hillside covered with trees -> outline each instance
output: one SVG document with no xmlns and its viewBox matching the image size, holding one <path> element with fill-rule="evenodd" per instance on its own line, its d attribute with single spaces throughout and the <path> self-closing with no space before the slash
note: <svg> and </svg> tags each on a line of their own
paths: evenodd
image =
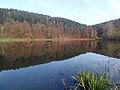
<svg viewBox="0 0 120 90">
<path fill-rule="evenodd" d="M 117 20 L 113 20 L 106 22 L 98 24 L 92 26 L 93 28 L 93 29 L 97 31 L 97 36 L 102 38 L 109 39 L 116 39 L 120 40 L 120 19 L 115 19 Z"/>
<path fill-rule="evenodd" d="M 64 18 L 55 17 L 51 17 L 46 15 L 39 14 L 30 12 L 22 11 L 14 9 L 0 9 L 0 38 L 16 38 L 39 39 L 51 39 L 68 38 L 96 38 L 97 36 L 96 31 L 92 29 L 92 27 L 78 23 L 74 21 L 69 20 Z"/>
<path fill-rule="evenodd" d="M 27 39 L 58 39 L 71 38 L 75 38 L 79 39 L 84 38 L 92 38 L 97 39 L 95 38 L 112 39 L 120 39 L 120 19 L 118 19 L 110 21 L 104 23 L 98 24 L 92 26 L 88 26 L 68 19 L 57 17 L 53 17 L 46 15 L 40 14 L 24 11 L 13 9 L 6 9 L 0 8 L 0 38 L 10 38 Z"/>
</svg>

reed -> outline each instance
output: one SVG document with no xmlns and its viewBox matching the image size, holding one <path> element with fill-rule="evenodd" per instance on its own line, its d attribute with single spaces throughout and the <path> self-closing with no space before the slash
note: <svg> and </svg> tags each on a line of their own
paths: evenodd
<svg viewBox="0 0 120 90">
<path fill-rule="evenodd" d="M 114 83 L 112 87 L 111 88 L 111 83 L 109 77 L 109 76 L 106 72 L 105 70 L 102 74 L 102 72 L 98 73 L 99 72 L 88 72 L 85 70 L 83 71 L 79 70 L 81 71 L 77 74 L 79 75 L 73 76 L 75 82 L 74 86 L 71 87 L 73 88 L 68 88 L 71 90 L 80 90 L 78 89 L 83 90 L 118 90 L 118 88 Z M 66 85 L 64 81 L 64 85 L 66 86 L 65 88 L 67 88 L 67 87 L 67 83 Z M 68 90 L 68 89 L 64 89 L 67 90 Z"/>
</svg>

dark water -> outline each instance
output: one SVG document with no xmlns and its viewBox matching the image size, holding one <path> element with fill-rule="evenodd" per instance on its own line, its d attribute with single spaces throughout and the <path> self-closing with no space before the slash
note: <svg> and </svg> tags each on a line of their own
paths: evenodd
<svg viewBox="0 0 120 90">
<path fill-rule="evenodd" d="M 48 41 L 44 42 L 24 42 L 0 43 L 0 90 L 64 90 L 63 85 L 61 81 L 63 78 L 68 85 L 72 85 L 74 80 L 70 77 L 74 75 L 81 69 L 83 70 L 85 69 L 89 71 L 93 71 L 95 70 L 97 71 L 104 70 L 105 66 L 110 73 L 110 79 L 115 83 L 120 83 L 120 42 L 116 42 L 108 41 L 105 42 L 103 41 L 60 41 L 62 42 L 57 41 Z"/>
</svg>

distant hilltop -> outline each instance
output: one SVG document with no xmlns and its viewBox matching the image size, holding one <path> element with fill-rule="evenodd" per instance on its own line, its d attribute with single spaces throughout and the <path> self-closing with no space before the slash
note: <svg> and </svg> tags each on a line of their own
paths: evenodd
<svg viewBox="0 0 120 90">
<path fill-rule="evenodd" d="M 106 22 L 98 24 L 92 26 L 93 29 L 97 31 L 97 36 L 105 39 L 111 39 L 115 40 L 113 39 L 120 40 L 120 17 L 119 19 L 113 20 Z"/>
<path fill-rule="evenodd" d="M 0 38 L 12 38 L 29 39 L 57 39 L 72 38 L 79 39 L 86 38 L 97 39 L 99 38 L 104 39 L 102 38 L 109 39 L 120 39 L 120 19 L 114 20 L 107 22 L 99 24 L 93 25 L 94 26 L 89 26 L 82 24 L 79 23 L 68 19 L 57 17 L 53 17 L 46 15 L 40 14 L 24 11 L 13 9 L 6 9 L 0 8 Z"/>
</svg>

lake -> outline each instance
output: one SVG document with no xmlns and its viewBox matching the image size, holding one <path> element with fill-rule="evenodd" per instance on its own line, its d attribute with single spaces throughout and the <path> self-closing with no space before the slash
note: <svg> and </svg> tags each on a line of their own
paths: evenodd
<svg viewBox="0 0 120 90">
<path fill-rule="evenodd" d="M 72 76 L 76 75 L 79 70 L 95 71 L 99 71 L 106 69 L 110 74 L 110 78 L 112 82 L 120 84 L 120 42 L 106 41 L 80 41 L 75 41 L 41 41 L 37 42 L 33 41 L 29 42 L 1 42 L 0 45 L 0 90 L 63 90 L 64 88 L 61 80 L 64 79 L 67 84 L 67 85 L 72 86 L 74 81 L 72 78 Z"/>
</svg>

